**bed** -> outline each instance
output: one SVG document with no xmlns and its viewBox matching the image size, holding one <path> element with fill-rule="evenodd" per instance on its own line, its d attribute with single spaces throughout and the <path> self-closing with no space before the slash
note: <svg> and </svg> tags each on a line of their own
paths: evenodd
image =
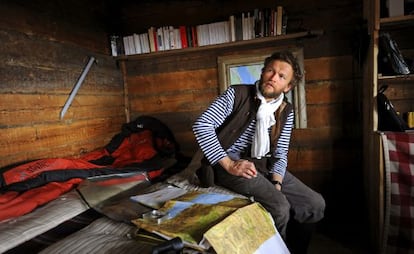
<svg viewBox="0 0 414 254">
<path fill-rule="evenodd" d="M 200 187 L 195 171 L 200 165 L 202 154 L 199 150 L 193 157 L 191 161 L 178 162 L 176 157 L 167 156 L 155 157 L 159 163 L 157 167 L 142 169 L 142 165 L 130 171 L 100 175 L 95 175 L 84 178 L 74 184 L 75 187 L 54 199 L 36 207 L 31 211 L 25 214 L 7 219 L 0 222 L 0 253 L 62 253 L 152 253 L 153 248 L 166 240 L 159 237 L 152 237 L 150 241 L 140 233 L 137 226 L 131 222 L 153 209 L 131 200 L 130 196 L 154 191 L 167 186 L 173 186 L 189 191 L 195 191 L 205 193 L 217 193 L 230 194 L 237 197 L 241 196 L 226 189 L 216 186 L 205 188 Z M 272 241 L 277 247 L 283 249 L 282 253 L 289 253 L 279 234 L 275 234 L 278 241 Z M 200 253 L 191 248 L 185 248 L 185 253 Z M 171 154 L 171 147 L 169 147 L 166 154 Z"/>
</svg>

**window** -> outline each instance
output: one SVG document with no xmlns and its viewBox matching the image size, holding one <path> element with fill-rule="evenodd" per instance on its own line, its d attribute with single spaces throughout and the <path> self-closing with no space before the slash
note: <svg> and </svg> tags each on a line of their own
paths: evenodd
<svg viewBox="0 0 414 254">
<path fill-rule="evenodd" d="M 257 55 L 235 55 L 218 57 L 218 63 L 219 83 L 220 93 L 224 92 L 230 85 L 241 84 L 251 84 L 260 79 L 261 70 L 263 66 L 264 59 L 274 53 L 274 51 L 265 54 Z M 305 93 L 305 77 L 292 91 L 285 95 L 294 106 L 295 114 L 295 128 L 307 128 L 306 100 Z M 303 65 L 304 60 L 302 48 L 288 48 L 297 58 L 302 70 L 304 70 Z"/>
</svg>

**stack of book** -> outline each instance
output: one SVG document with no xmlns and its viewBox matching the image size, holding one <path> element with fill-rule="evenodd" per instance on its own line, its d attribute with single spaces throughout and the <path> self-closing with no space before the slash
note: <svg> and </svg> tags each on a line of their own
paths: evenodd
<svg viewBox="0 0 414 254">
<path fill-rule="evenodd" d="M 110 37 L 112 54 L 113 56 L 141 54 L 168 50 L 181 49 L 189 47 L 195 47 L 225 43 L 245 40 L 249 40 L 262 37 L 277 36 L 286 34 L 287 24 L 287 17 L 285 9 L 280 5 L 275 8 L 255 9 L 255 10 L 229 16 L 228 20 L 193 26 L 187 26 L 183 25 L 176 27 L 172 26 L 154 27 L 150 27 L 147 32 L 139 34 L 133 34 L 122 37 L 114 35 Z"/>
</svg>

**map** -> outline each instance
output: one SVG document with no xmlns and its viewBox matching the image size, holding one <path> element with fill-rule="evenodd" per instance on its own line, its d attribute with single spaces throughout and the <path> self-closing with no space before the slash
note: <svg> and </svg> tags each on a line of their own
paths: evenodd
<svg viewBox="0 0 414 254">
<path fill-rule="evenodd" d="M 274 249 L 279 251 L 275 253 L 289 253 L 282 239 L 274 226 L 274 222 L 268 212 L 258 203 L 252 203 L 249 199 L 237 197 L 231 195 L 218 193 L 203 193 L 195 191 L 191 191 L 176 199 L 167 201 L 160 209 L 155 211 L 160 213 L 164 216 L 168 216 L 168 219 L 160 221 L 145 220 L 144 218 L 139 218 L 131 221 L 139 228 L 158 235 L 166 239 L 171 239 L 179 236 L 183 241 L 185 246 L 204 252 L 208 250 L 212 247 L 215 253 L 238 253 L 242 254 L 259 253 L 273 253 Z"/>
<path fill-rule="evenodd" d="M 191 191 L 180 197 L 175 200 L 168 201 L 157 211 L 168 216 L 168 219 L 158 223 L 141 218 L 131 221 L 141 229 L 157 234 L 167 239 L 180 237 L 187 246 L 197 249 L 205 250 L 210 247 L 209 243 L 203 241 L 203 236 L 205 232 L 238 209 L 251 203 L 251 201 L 245 198 L 236 197 L 231 195 L 218 193 L 204 193 L 195 191 Z"/>
<path fill-rule="evenodd" d="M 230 80 L 230 85 L 237 84 L 254 84 L 259 78 L 260 80 L 261 70 L 262 66 L 263 68 L 263 63 L 259 63 L 261 64 L 251 65 L 237 66 L 231 67 L 229 68 Z"/>
</svg>

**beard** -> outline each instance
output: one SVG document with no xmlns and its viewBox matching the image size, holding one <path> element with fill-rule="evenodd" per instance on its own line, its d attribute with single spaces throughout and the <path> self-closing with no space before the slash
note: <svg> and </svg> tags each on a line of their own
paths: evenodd
<svg viewBox="0 0 414 254">
<path fill-rule="evenodd" d="M 259 90 L 263 96 L 264 98 L 271 99 L 275 99 L 279 97 L 280 95 L 281 94 L 277 92 L 273 89 L 269 91 L 270 90 L 265 91 L 265 83 L 261 78 L 259 85 Z"/>
</svg>

